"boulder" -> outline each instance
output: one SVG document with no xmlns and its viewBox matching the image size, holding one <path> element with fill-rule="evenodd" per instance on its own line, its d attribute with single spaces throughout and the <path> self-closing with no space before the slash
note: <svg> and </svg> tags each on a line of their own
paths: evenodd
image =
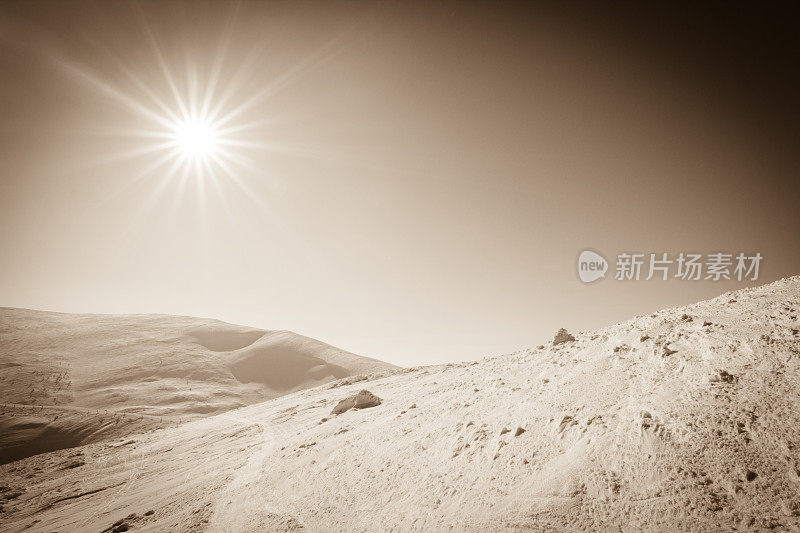
<svg viewBox="0 0 800 533">
<path fill-rule="evenodd" d="M 374 407 L 380 405 L 382 400 L 372 393 L 366 390 L 361 390 L 359 393 L 341 400 L 334 408 L 330 414 L 337 415 L 343 413 L 350 409 L 360 409 Z"/>
<path fill-rule="evenodd" d="M 564 328 L 560 328 L 557 332 L 552 342 L 553 347 L 554 346 L 567 342 L 576 340 L 573 335 L 569 334 Z"/>
</svg>

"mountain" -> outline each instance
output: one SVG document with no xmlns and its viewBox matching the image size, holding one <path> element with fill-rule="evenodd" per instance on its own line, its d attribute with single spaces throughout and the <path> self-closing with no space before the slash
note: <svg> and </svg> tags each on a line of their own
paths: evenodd
<svg viewBox="0 0 800 533">
<path fill-rule="evenodd" d="M 161 315 L 79 315 L 6 308 L 0 310 L 0 463 L 38 453 L 175 424 L 201 416 L 215 414 L 354 375 L 394 370 L 395 366 L 346 352 L 325 343 L 287 331 L 267 331 L 206 319 Z"/>
<path fill-rule="evenodd" d="M 505 530 L 562 531 L 603 530 L 658 531 L 799 530 L 800 521 L 800 276 L 678 308 L 668 309 L 599 330 L 558 336 L 559 343 L 475 362 L 414 368 L 361 380 L 343 380 L 168 428 L 37 456 L 0 466 L 3 527 L 9 530 L 180 531 L 264 531 Z"/>
</svg>

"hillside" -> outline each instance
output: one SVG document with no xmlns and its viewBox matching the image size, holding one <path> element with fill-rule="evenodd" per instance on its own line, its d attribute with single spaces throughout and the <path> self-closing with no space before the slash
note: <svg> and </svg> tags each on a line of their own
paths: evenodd
<svg viewBox="0 0 800 533">
<path fill-rule="evenodd" d="M 265 331 L 207 319 L 161 315 L 80 315 L 2 308 L 0 317 L 0 463 L 33 454 L 162 427 L 248 405 L 348 376 L 392 370 L 392 365 L 346 352 L 325 343 L 287 331 Z"/>
<path fill-rule="evenodd" d="M 0 467 L 5 493 L 1 526 L 10 531 L 94 530 L 175 531 L 405 530 L 532 531 L 625 530 L 798 530 L 800 518 L 800 276 L 679 308 L 669 309 L 592 332 L 573 332 L 575 340 L 471 363 L 416 368 L 355 383 L 344 381 L 297 392 L 266 402 L 111 443 L 102 443 L 37 456 Z M 341 411 L 342 400 L 366 388 L 366 408 Z"/>
</svg>

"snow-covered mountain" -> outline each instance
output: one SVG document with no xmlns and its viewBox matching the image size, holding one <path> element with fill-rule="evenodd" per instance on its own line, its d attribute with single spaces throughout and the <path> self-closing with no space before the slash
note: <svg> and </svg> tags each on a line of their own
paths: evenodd
<svg viewBox="0 0 800 533">
<path fill-rule="evenodd" d="M 345 379 L 161 430 L 36 456 L 0 467 L 4 488 L 2 527 L 16 531 L 90 530 L 209 531 L 371 531 L 624 530 L 662 531 L 756 529 L 799 530 L 800 515 L 800 276 L 679 308 L 669 309 L 592 332 L 571 332 L 576 339 L 476 362 L 409 369 L 363 380 Z M 334 416 L 332 409 L 363 389 L 366 401 Z"/>
<path fill-rule="evenodd" d="M 38 453 L 175 424 L 202 416 L 220 413 L 349 376 L 393 370 L 395 366 L 349 353 L 324 343 L 287 331 L 265 331 L 207 319 L 162 315 L 80 315 L 0 308 L 0 458 L 3 462 Z"/>
</svg>

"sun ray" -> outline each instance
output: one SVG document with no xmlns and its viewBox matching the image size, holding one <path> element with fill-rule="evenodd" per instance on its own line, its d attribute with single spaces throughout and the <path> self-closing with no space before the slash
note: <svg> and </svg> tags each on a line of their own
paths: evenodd
<svg viewBox="0 0 800 533">
<path fill-rule="evenodd" d="M 235 23 L 238 18 L 241 3 L 236 3 L 227 22 L 216 51 L 209 76 L 207 85 L 200 112 L 202 116 L 209 116 L 209 109 L 212 103 L 221 75 L 223 65 L 228 54 L 230 43 L 235 27 Z"/>
<path fill-rule="evenodd" d="M 87 71 L 71 63 L 60 61 L 58 63 L 62 69 L 79 81 L 106 95 L 123 104 L 130 109 L 135 112 L 168 128 L 171 123 L 170 119 L 154 111 L 141 103 L 131 96 L 103 81 L 99 78 Z"/>
<path fill-rule="evenodd" d="M 164 100 L 157 95 L 155 91 L 144 82 L 141 77 L 136 75 L 132 69 L 125 65 L 121 58 L 99 43 L 89 38 L 89 42 L 93 44 L 104 55 L 114 61 L 115 65 L 128 81 L 149 98 L 153 104 L 155 104 L 161 112 L 168 116 L 169 120 L 176 121 L 181 119 L 169 106 Z"/>
<path fill-rule="evenodd" d="M 220 127 L 235 119 L 262 101 L 276 94 L 295 83 L 305 75 L 340 54 L 345 48 L 345 37 L 349 36 L 360 23 L 356 23 L 349 28 L 332 38 L 311 54 L 307 56 L 293 66 L 284 73 L 276 78 L 262 90 L 251 96 L 228 113 L 216 120 L 220 107 L 215 108 L 210 115 L 215 124 Z"/>
<path fill-rule="evenodd" d="M 132 149 L 126 151 L 113 153 L 96 159 L 95 164 L 103 165 L 143 156 L 176 148 L 176 140 L 169 138 L 164 142 Z"/>
<path fill-rule="evenodd" d="M 140 182 L 153 174 L 157 170 L 165 165 L 174 159 L 174 154 L 169 152 L 163 154 L 158 158 L 154 160 L 134 174 L 132 177 L 126 180 L 104 195 L 98 202 L 98 204 L 104 204 L 130 190 L 135 184 Z"/>
<path fill-rule="evenodd" d="M 136 5 L 137 12 L 139 15 L 144 30 L 146 34 L 149 46 L 155 57 L 162 73 L 171 91 L 172 95 L 182 114 L 184 120 L 191 118 L 183 97 L 182 97 L 164 56 L 141 6 Z"/>
</svg>

